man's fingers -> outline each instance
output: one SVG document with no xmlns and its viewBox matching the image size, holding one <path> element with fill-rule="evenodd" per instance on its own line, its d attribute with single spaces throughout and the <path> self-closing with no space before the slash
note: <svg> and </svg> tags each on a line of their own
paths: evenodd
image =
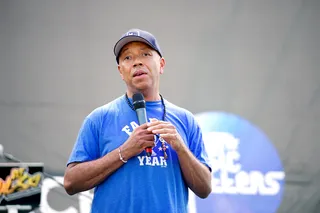
<svg viewBox="0 0 320 213">
<path fill-rule="evenodd" d="M 159 136 L 167 141 L 167 142 L 171 140 L 169 139 L 177 139 L 177 134 L 175 133 L 163 133 L 165 134 L 160 134 Z"/>
<path fill-rule="evenodd" d="M 158 123 L 158 124 L 150 126 L 146 129 L 149 131 L 152 131 L 158 129 L 175 129 L 174 125 L 173 125 L 170 123 Z"/>
<path fill-rule="evenodd" d="M 171 124 L 169 122 L 158 120 L 153 120 L 150 122 L 146 124 L 150 127 L 155 126 L 161 124 Z"/>
<path fill-rule="evenodd" d="M 150 141 L 154 141 L 154 135 L 152 134 L 147 134 L 149 135 L 145 135 L 144 139 Z"/>
<path fill-rule="evenodd" d="M 141 124 L 139 127 L 142 129 L 147 129 L 148 127 L 148 123 L 143 123 L 145 124 Z"/>
<path fill-rule="evenodd" d="M 162 128 L 160 129 L 156 129 L 152 130 L 152 133 L 155 134 L 175 134 L 176 132 L 176 130 L 171 128 Z"/>
</svg>

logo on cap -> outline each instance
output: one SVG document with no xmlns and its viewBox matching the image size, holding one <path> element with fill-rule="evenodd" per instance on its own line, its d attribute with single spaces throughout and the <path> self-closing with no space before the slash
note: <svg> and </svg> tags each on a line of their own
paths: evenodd
<svg viewBox="0 0 320 213">
<path fill-rule="evenodd" d="M 127 32 L 126 35 L 127 36 L 140 36 L 140 32 L 138 31 L 129 31 L 131 32 Z"/>
</svg>

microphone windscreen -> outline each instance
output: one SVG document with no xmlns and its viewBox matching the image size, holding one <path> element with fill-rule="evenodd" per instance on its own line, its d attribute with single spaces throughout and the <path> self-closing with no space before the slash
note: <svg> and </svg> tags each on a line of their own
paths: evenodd
<svg viewBox="0 0 320 213">
<path fill-rule="evenodd" d="M 135 93 L 133 96 L 133 105 L 135 110 L 141 108 L 146 108 L 145 103 L 144 97 L 142 93 Z"/>
</svg>

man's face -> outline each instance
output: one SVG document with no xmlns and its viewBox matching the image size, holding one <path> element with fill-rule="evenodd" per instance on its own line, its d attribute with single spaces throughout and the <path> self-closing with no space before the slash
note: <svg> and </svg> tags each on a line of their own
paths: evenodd
<svg viewBox="0 0 320 213">
<path fill-rule="evenodd" d="M 118 69 L 122 78 L 126 83 L 130 91 L 133 92 L 141 91 L 151 89 L 159 89 L 159 77 L 163 72 L 164 67 L 165 63 L 164 59 L 160 57 L 158 53 L 149 46 L 144 43 L 140 42 L 130 42 L 123 47 L 120 53 Z"/>
</svg>

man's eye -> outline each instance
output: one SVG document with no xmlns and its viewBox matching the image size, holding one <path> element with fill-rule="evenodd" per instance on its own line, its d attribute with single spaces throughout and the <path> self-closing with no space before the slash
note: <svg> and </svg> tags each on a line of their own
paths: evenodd
<svg viewBox="0 0 320 213">
<path fill-rule="evenodd" d="M 130 60 L 131 58 L 131 56 L 127 56 L 123 59 L 126 60 Z"/>
<path fill-rule="evenodd" d="M 143 56 L 151 56 L 151 54 L 149 53 L 143 53 Z"/>
</svg>

